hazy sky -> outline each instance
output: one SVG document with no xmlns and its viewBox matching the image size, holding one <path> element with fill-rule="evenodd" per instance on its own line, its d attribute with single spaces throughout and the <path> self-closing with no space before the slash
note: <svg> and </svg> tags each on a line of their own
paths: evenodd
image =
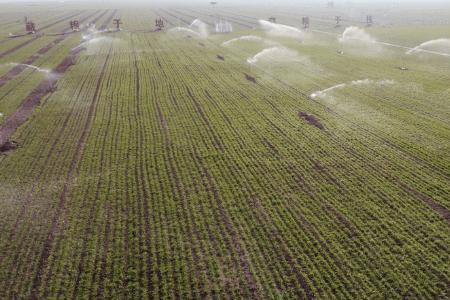
<svg viewBox="0 0 450 300">
<path fill-rule="evenodd" d="M 0 2 L 7 2 L 11 3 L 18 2 L 122 2 L 126 3 L 135 2 L 141 2 L 158 4 L 177 3 L 187 4 L 190 3 L 203 3 L 207 4 L 212 0 L 111 0 L 67 0 L 63 1 L 57 0 L 0 0 Z M 276 5 L 277 4 L 296 4 L 300 5 L 303 3 L 315 3 L 320 5 L 321 3 L 325 4 L 329 0 L 214 0 L 222 4 L 266 4 L 268 3 Z M 346 4 L 351 3 L 355 4 L 360 3 L 397 3 L 401 4 L 416 3 L 428 3 L 432 2 L 436 3 L 450 3 L 450 0 L 333 0 L 337 4 Z"/>
<path fill-rule="evenodd" d="M 219 5 L 261 5 L 266 6 L 270 5 L 279 6 L 300 6 L 303 4 L 309 4 L 313 3 L 324 7 L 329 0 L 0 0 L 0 3 L 41 2 L 65 2 L 70 3 L 79 2 L 100 3 L 104 4 L 113 3 L 117 3 L 117 2 L 126 4 L 135 3 L 144 3 L 149 5 L 162 6 L 176 3 L 185 6 L 192 4 L 203 4 L 208 5 L 211 1 L 215 1 L 219 2 Z M 450 7 L 450 0 L 334 0 L 334 3 L 338 6 L 343 6 L 363 4 L 382 5 L 390 5 L 395 4 L 399 5 L 430 4 L 448 4 Z"/>
</svg>

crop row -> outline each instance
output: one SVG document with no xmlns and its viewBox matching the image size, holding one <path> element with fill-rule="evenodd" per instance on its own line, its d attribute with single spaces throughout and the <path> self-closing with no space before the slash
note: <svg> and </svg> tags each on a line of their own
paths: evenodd
<svg viewBox="0 0 450 300">
<path fill-rule="evenodd" d="M 425 166 L 418 171 L 414 161 L 402 159 L 403 147 L 397 140 L 389 140 L 400 148 L 399 152 L 378 146 L 387 137 L 367 133 L 365 127 L 329 112 L 326 108 L 308 100 L 307 93 L 259 73 L 254 84 L 244 78 L 249 68 L 242 64 L 241 52 L 221 49 L 213 43 L 170 33 L 138 34 L 123 32 L 112 35 L 113 39 L 92 47 L 60 81 L 57 92 L 44 101 L 41 111 L 15 134 L 23 147 L 10 156 L 0 157 L 2 181 L 13 190 L 0 195 L 5 203 L 13 193 L 19 198 L 1 211 L 0 278 L 2 297 L 29 296 L 36 298 L 114 298 L 121 299 L 164 298 L 305 298 L 444 298 L 450 278 L 446 262 L 448 256 L 448 224 L 409 190 L 400 186 L 430 186 L 422 178 L 446 179 Z M 127 10 L 122 18 L 137 28 L 145 24 L 145 16 Z M 323 131 L 298 117 L 300 111 L 316 116 L 324 125 Z M 176 25 L 176 15 L 162 15 Z M 435 193 L 442 193 L 446 187 L 439 183 Z M 224 60 L 217 60 L 218 53 L 224 55 Z"/>
</svg>

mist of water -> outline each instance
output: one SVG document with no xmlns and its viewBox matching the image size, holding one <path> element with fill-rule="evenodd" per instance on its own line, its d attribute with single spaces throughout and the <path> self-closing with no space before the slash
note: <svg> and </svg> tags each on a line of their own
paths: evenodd
<svg viewBox="0 0 450 300">
<path fill-rule="evenodd" d="M 193 30 L 186 27 L 175 27 L 171 29 L 170 28 L 169 32 L 183 32 L 198 36 L 200 36 L 201 35 L 197 32 Z"/>
<path fill-rule="evenodd" d="M 278 24 L 263 20 L 258 21 L 263 30 L 267 31 L 270 34 L 275 36 L 288 37 L 302 40 L 303 39 L 305 38 L 305 32 L 295 27 L 290 26 L 282 24 Z"/>
<path fill-rule="evenodd" d="M 222 46 L 229 46 L 237 42 L 242 41 L 256 42 L 263 43 L 269 45 L 278 45 L 278 43 L 274 41 L 257 36 L 251 35 L 245 35 L 247 36 L 243 36 L 236 38 L 234 38 L 223 43 L 222 42 Z"/>
<path fill-rule="evenodd" d="M 195 19 L 190 25 L 189 27 L 181 27 L 181 26 L 170 29 L 169 32 L 180 32 L 199 37 L 203 38 L 207 38 L 209 34 L 207 24 L 198 19 Z"/>
<path fill-rule="evenodd" d="M 49 69 L 46 69 L 40 68 L 36 66 L 28 64 L 12 63 L 10 63 L 10 65 L 15 66 L 22 66 L 24 67 L 33 69 L 39 72 L 46 73 L 47 73 L 47 74 L 51 72 Z"/>
<path fill-rule="evenodd" d="M 428 41 L 421 44 L 407 51 L 406 54 L 412 54 L 416 52 L 430 52 L 431 49 L 432 50 L 440 51 L 444 51 L 444 53 L 439 53 L 441 54 L 450 56 L 450 39 L 443 38 L 441 39 L 437 39 Z M 438 52 L 432 51 L 431 52 L 437 53 Z"/>
<path fill-rule="evenodd" d="M 361 79 L 363 80 L 355 80 L 348 83 L 341 83 L 320 91 L 316 91 L 309 96 L 313 99 L 320 98 L 324 98 L 328 96 L 333 91 L 338 89 L 342 89 L 351 86 L 376 85 L 384 86 L 396 84 L 395 83 L 395 81 L 387 79 L 379 80 L 365 79 Z"/>
<path fill-rule="evenodd" d="M 104 28 L 106 29 L 100 30 L 96 29 L 95 24 L 91 26 L 90 26 L 88 30 L 86 31 L 89 33 L 82 35 L 82 39 L 85 41 L 93 39 L 98 35 L 109 31 L 109 29 Z"/>
<path fill-rule="evenodd" d="M 310 97 L 313 99 L 326 97 L 328 93 L 332 91 L 337 89 L 344 88 L 348 85 L 344 83 L 340 84 L 338 84 L 329 88 L 319 91 L 317 91 L 311 94 Z"/>
<path fill-rule="evenodd" d="M 190 27 L 192 28 L 199 33 L 201 37 L 206 38 L 208 37 L 209 33 L 207 24 L 198 19 L 196 19 L 191 23 Z"/>
<path fill-rule="evenodd" d="M 376 39 L 362 29 L 355 26 L 350 26 L 345 29 L 342 35 L 339 39 L 339 42 L 343 43 L 356 42 L 361 43 L 372 44 L 376 43 Z"/>
<path fill-rule="evenodd" d="M 279 61 L 277 62 L 292 61 L 290 62 L 296 61 L 300 61 L 302 60 L 298 52 L 284 47 L 274 47 L 270 48 L 266 48 L 252 57 L 247 59 L 248 64 L 255 64 L 263 60 L 269 60 L 272 62 Z"/>
<path fill-rule="evenodd" d="M 96 45 L 107 42 L 114 42 L 123 41 L 123 40 L 119 38 L 103 36 L 99 36 L 99 37 L 92 38 L 87 40 L 83 42 L 77 46 L 71 49 L 72 51 L 78 49 L 82 47 L 88 47 Z"/>
</svg>

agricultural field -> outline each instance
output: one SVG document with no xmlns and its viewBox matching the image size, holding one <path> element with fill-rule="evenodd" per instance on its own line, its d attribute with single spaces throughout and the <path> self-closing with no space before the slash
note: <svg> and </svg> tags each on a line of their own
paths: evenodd
<svg viewBox="0 0 450 300">
<path fill-rule="evenodd" d="M 0 3 L 0 299 L 450 299 L 450 23 L 450 5 L 423 7 L 381 7 L 305 5 L 301 9 L 228 5 L 175 5 L 163 7 L 114 3 Z M 36 33 L 24 33 L 24 16 L 38 25 Z M 80 21 L 80 30 L 72 32 L 69 21 Z M 374 24 L 366 26 L 367 11 L 373 12 Z M 303 16 L 309 16 L 310 26 L 304 29 Z M 159 31 L 155 26 L 155 19 L 165 24 Z M 115 29 L 114 19 L 121 19 L 120 30 Z M 336 27 L 336 15 L 343 17 Z"/>
</svg>

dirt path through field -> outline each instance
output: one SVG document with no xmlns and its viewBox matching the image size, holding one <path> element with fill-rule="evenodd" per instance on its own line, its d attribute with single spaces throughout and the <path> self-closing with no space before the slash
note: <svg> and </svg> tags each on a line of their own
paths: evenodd
<svg viewBox="0 0 450 300">
<path fill-rule="evenodd" d="M 12 113 L 0 127 L 0 147 L 6 144 L 17 129 L 31 117 L 36 107 L 40 104 L 42 99 L 48 94 L 54 91 L 57 80 L 64 74 L 71 65 L 73 65 L 80 52 L 85 49 L 81 47 L 77 47 L 72 50 L 57 67 L 53 70 L 52 75 L 42 81 L 25 99 L 13 114 Z M 101 26 L 104 27 L 109 23 L 116 14 L 116 9 Z M 98 17 L 100 18 L 107 12 L 106 12 Z"/>
<path fill-rule="evenodd" d="M 84 125 L 81 137 L 77 143 L 77 147 L 69 168 L 68 173 L 64 182 L 64 187 L 59 199 L 57 210 L 54 216 L 50 230 L 44 243 L 43 249 L 39 260 L 38 267 L 33 283 L 30 299 L 39 299 L 39 288 L 41 284 L 42 275 L 44 274 L 48 259 L 52 250 L 53 242 L 55 236 L 59 229 L 60 223 L 60 217 L 64 209 L 66 200 L 71 188 L 74 175 L 83 152 L 84 147 L 94 119 L 101 88 L 101 84 L 105 74 L 106 67 L 109 61 L 111 50 L 110 50 L 103 65 L 101 73 L 100 73 L 93 99 L 90 105 L 86 122 Z"/>
<path fill-rule="evenodd" d="M 25 70 L 27 67 L 27 65 L 31 65 L 40 57 L 48 52 L 53 48 L 66 39 L 68 35 L 63 36 L 59 37 L 33 54 L 21 63 L 17 65 L 4 75 L 0 77 L 0 87 L 1 87 Z M 97 11 L 79 21 L 82 23 L 94 16 L 99 11 Z M 63 33 L 67 33 L 71 28 L 67 28 Z M 98 16 L 100 17 L 104 15 L 106 11 L 102 15 Z"/>
</svg>

